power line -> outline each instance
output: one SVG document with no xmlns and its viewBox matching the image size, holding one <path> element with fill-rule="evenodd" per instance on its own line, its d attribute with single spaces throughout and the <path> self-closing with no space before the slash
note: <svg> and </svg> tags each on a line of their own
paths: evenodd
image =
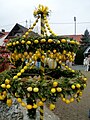
<svg viewBox="0 0 90 120">
<path fill-rule="evenodd" d="M 14 25 L 14 22 L 13 24 L 9 24 L 0 26 L 1 27 L 8 27 Z M 21 21 L 23 22 L 19 22 L 19 23 L 23 23 L 27 21 Z"/>
<path fill-rule="evenodd" d="M 73 24 L 75 23 L 68 22 L 66 23 L 49 23 L 52 24 Z M 90 22 L 77 22 L 77 24 L 90 24 Z"/>
<path fill-rule="evenodd" d="M 70 24 L 74 24 L 74 22 L 69 22 L 63 23 L 65 22 L 60 23 L 58 22 L 54 23 L 50 22 L 49 24 L 55 24 L 53 25 L 58 24 L 65 24 L 69 25 Z M 1 28 L 6 27 L 8 27 L 14 25 L 14 22 L 13 24 L 9 24 L 0 26 Z M 75 24 L 90 24 L 90 22 L 78 22 Z M 25 23 L 27 21 L 21 21 L 23 22 L 18 22 L 21 23 Z M 31 21 L 29 22 L 33 23 L 33 21 Z"/>
</svg>

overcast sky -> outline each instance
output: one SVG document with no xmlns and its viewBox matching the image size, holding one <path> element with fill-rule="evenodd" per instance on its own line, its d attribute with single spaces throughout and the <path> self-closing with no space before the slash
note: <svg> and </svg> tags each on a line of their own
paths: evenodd
<svg viewBox="0 0 90 120">
<path fill-rule="evenodd" d="M 88 29 L 90 32 L 90 0 L 0 0 L 0 30 L 3 29 L 7 30 L 5 31 L 10 31 L 15 24 L 18 23 L 24 26 L 26 25 L 26 22 L 25 22 L 27 19 L 28 28 L 31 20 L 31 25 L 35 20 L 33 13 L 34 9 L 40 4 L 47 6 L 48 6 L 51 11 L 50 17 L 48 18 L 49 20 L 50 25 L 52 30 L 57 34 L 61 35 L 70 34 L 75 34 L 75 26 L 74 17 L 76 17 L 76 33 L 79 34 L 83 34 L 86 29 Z M 39 30 L 39 24 L 36 28 L 36 31 Z"/>
</svg>

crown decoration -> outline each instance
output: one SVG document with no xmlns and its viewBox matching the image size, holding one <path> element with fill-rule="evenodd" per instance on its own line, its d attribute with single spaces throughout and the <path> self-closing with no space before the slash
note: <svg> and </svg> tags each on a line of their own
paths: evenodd
<svg viewBox="0 0 90 120">
<path fill-rule="evenodd" d="M 12 105 L 12 98 L 15 97 L 20 104 L 24 107 L 25 107 L 29 110 L 36 109 L 40 106 L 44 106 L 44 102 L 49 101 L 50 103 L 50 110 L 53 110 L 55 107 L 55 103 L 58 98 L 62 98 L 60 99 L 67 104 L 68 104 L 76 100 L 76 101 L 80 101 L 82 94 L 83 91 L 87 84 L 87 82 L 86 84 L 87 78 L 79 71 L 74 70 L 65 64 L 67 59 L 68 58 L 70 62 L 74 62 L 75 56 L 75 54 L 80 43 L 75 40 L 58 36 L 52 31 L 48 23 L 48 21 L 47 17 L 49 13 L 48 7 L 44 7 L 43 5 L 39 5 L 39 6 L 34 12 L 34 16 L 37 17 L 36 20 L 32 26 L 22 37 L 18 37 L 10 40 L 6 45 L 10 52 L 11 53 L 10 58 L 10 62 L 16 66 L 16 69 L 12 69 L 9 71 L 5 71 L 5 73 L 0 73 L 0 100 L 6 100 L 7 105 L 10 106 Z M 30 33 L 33 29 L 40 18 L 42 23 L 41 30 L 41 35 L 36 36 L 32 37 L 33 36 L 29 36 Z M 23 98 L 24 99 L 30 99 L 32 100 L 32 104 L 24 102 Z M 47 29 L 50 33 L 49 37 L 47 34 Z"/>
</svg>

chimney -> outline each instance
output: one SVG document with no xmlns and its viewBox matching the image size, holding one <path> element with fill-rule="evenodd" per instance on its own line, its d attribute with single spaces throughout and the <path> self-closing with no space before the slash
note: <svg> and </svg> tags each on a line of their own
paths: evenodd
<svg viewBox="0 0 90 120">
<path fill-rule="evenodd" d="M 3 32 L 5 32 L 5 29 L 0 30 Z"/>
</svg>

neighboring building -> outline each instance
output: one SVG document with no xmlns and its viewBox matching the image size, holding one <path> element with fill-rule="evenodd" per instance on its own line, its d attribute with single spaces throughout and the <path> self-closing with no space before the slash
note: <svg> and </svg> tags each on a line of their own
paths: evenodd
<svg viewBox="0 0 90 120">
<path fill-rule="evenodd" d="M 28 31 L 28 29 L 17 23 L 16 24 L 12 29 L 10 32 L 5 32 L 5 30 L 2 30 L 0 33 L 0 72 L 4 71 L 4 70 L 9 68 L 8 58 L 10 54 L 6 49 L 5 43 L 9 41 L 9 39 L 14 39 L 12 38 L 20 37 L 24 34 L 25 34 L 26 31 Z M 38 34 L 32 31 L 33 32 L 30 32 L 29 36 L 40 36 Z M 3 59 L 3 63 L 2 61 Z"/>
<path fill-rule="evenodd" d="M 25 27 L 17 23 L 16 24 L 9 33 L 7 37 L 6 38 L 6 39 L 17 38 L 15 37 L 20 37 L 27 31 L 29 30 Z M 38 34 L 32 31 L 32 33 L 31 31 L 29 36 L 40 36 Z"/>
<path fill-rule="evenodd" d="M 4 43 L 4 40 L 7 36 L 9 32 L 5 32 L 5 30 L 2 30 L 0 33 L 0 45 L 1 47 Z"/>
<path fill-rule="evenodd" d="M 16 24 L 9 33 L 7 37 L 5 38 L 7 39 L 16 38 L 14 37 L 20 36 L 21 37 L 28 29 L 21 25 L 17 23 Z"/>
<path fill-rule="evenodd" d="M 73 39 L 78 41 L 79 42 L 83 40 L 81 40 L 82 36 L 83 35 L 64 35 L 64 37 L 72 38 Z"/>
<path fill-rule="evenodd" d="M 0 46 L 4 45 L 4 43 L 8 41 L 8 40 L 13 38 L 20 37 L 27 31 L 29 30 L 25 27 L 17 23 L 15 25 L 10 32 L 5 32 L 5 30 L 2 30 L 0 33 Z M 39 36 L 39 34 L 32 31 L 31 31 L 29 35 L 30 36 Z"/>
</svg>

